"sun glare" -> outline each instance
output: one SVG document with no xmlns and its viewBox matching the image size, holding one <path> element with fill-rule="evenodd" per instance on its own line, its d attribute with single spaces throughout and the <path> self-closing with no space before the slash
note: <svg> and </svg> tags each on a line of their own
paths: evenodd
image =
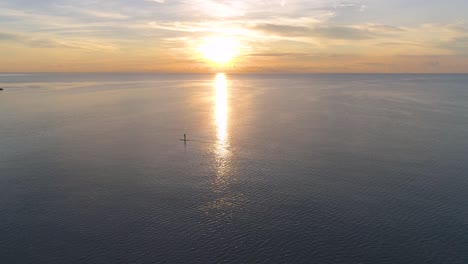
<svg viewBox="0 0 468 264">
<path fill-rule="evenodd" d="M 222 65 L 227 63 L 233 59 L 237 53 L 237 43 L 235 39 L 224 37 L 216 37 L 212 38 L 209 38 L 204 41 L 200 48 L 202 54 L 205 59 L 211 62 L 218 63 L 216 64 Z"/>
</svg>

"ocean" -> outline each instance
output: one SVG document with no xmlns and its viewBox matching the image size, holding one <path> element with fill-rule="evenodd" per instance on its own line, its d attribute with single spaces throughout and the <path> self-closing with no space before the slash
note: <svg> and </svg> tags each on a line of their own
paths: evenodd
<svg viewBox="0 0 468 264">
<path fill-rule="evenodd" d="M 369 74 L 253 75 L 216 74 L 204 75 L 115 73 L 101 74 L 4 74 L 0 77 L 0 129 L 0 263 L 305 263 L 328 264 L 468 264 L 468 75 Z M 181 141 L 185 133 L 189 141 Z"/>
</svg>

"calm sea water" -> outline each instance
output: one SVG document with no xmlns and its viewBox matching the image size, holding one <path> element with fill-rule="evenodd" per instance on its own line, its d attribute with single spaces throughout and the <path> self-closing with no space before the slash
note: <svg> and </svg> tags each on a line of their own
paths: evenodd
<svg viewBox="0 0 468 264">
<path fill-rule="evenodd" d="M 222 263 L 417 264 L 421 263 L 468 264 L 468 75 L 167 75 L 131 74 L 0 74 L 0 86 L 6 89 L 0 94 L 0 263 Z M 191 141 L 185 144 L 179 140 L 185 132 Z"/>
</svg>

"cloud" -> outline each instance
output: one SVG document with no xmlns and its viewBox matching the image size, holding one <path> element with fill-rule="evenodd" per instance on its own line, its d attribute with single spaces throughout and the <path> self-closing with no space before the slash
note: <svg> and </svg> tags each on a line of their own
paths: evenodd
<svg viewBox="0 0 468 264">
<path fill-rule="evenodd" d="M 336 9 L 343 11 L 356 11 L 363 12 L 365 11 L 367 7 L 363 2 L 364 1 L 353 1 L 347 0 L 349 1 L 343 1 L 335 2 L 334 7 Z"/>
<path fill-rule="evenodd" d="M 468 55 L 468 36 L 460 36 L 462 37 L 457 37 L 449 41 L 443 42 L 439 44 L 439 47 L 444 49 L 449 50 L 457 54 L 459 54 Z"/>
<path fill-rule="evenodd" d="M 73 40 L 64 41 L 58 40 L 50 37 L 40 36 L 29 36 L 4 32 L 0 32 L 0 42 L 6 43 L 11 42 L 21 44 L 33 48 L 56 48 L 75 49 L 79 49 L 93 51 L 113 51 L 117 50 L 117 47 L 107 44 L 102 44 L 90 41 L 71 41 Z"/>
<path fill-rule="evenodd" d="M 363 27 L 369 30 L 369 31 L 381 33 L 396 33 L 405 31 L 405 28 L 389 25 L 381 24 L 377 24 L 369 23 L 362 26 Z"/>
<path fill-rule="evenodd" d="M 348 26 L 324 26 L 313 29 L 313 32 L 318 35 L 322 37 L 334 39 L 348 39 L 355 40 L 375 38 L 376 36 L 371 32 L 367 30 Z"/>
<path fill-rule="evenodd" d="M 4 33 L 0 32 L 0 41 L 13 41 L 18 40 L 18 36 L 13 34 L 8 33 Z"/>
<path fill-rule="evenodd" d="M 318 37 L 332 39 L 348 39 L 352 40 L 367 39 L 373 38 L 376 36 L 371 31 L 354 27 L 348 26 L 324 26 L 326 25 L 312 27 L 300 26 L 287 25 L 271 24 L 258 24 L 253 27 L 254 29 L 259 30 L 265 33 L 270 34 L 281 36 L 296 37 Z"/>
<path fill-rule="evenodd" d="M 247 54 L 243 56 L 250 57 L 294 57 L 307 56 L 310 54 L 302 53 L 254 53 L 250 54 Z"/>
<path fill-rule="evenodd" d="M 376 44 L 380 46 L 391 47 L 406 47 L 410 46 L 419 47 L 426 47 L 428 46 L 422 43 L 408 42 L 400 41 L 402 42 L 380 42 Z"/>
<path fill-rule="evenodd" d="M 113 19 L 118 20 L 127 19 L 130 17 L 128 16 L 118 12 L 114 12 L 104 11 L 96 9 L 90 8 L 84 8 L 77 6 L 68 6 L 56 5 L 55 8 L 56 9 L 61 12 L 67 14 L 74 14 L 83 15 L 87 17 L 89 17 L 101 19 Z"/>
</svg>

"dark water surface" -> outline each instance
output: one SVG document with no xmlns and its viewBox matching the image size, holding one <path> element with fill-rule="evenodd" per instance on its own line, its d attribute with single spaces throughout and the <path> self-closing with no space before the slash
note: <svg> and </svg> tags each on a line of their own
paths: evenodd
<svg viewBox="0 0 468 264">
<path fill-rule="evenodd" d="M 162 75 L 140 74 L 44 74 L 22 75 L 0 74 L 0 119 L 0 263 L 221 263 L 416 264 L 423 263 L 468 264 L 468 75 Z M 179 140 L 184 132 L 192 140 L 185 145 Z"/>
</svg>

